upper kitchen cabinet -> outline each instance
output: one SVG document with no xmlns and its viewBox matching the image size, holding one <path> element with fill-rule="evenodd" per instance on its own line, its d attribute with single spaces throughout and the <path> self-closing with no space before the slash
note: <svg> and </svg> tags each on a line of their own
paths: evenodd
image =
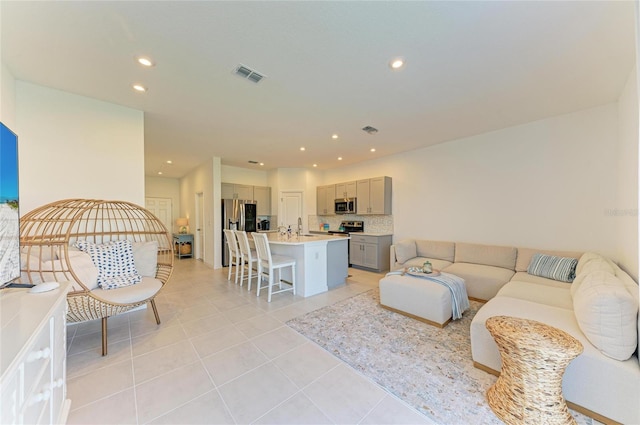
<svg viewBox="0 0 640 425">
<path fill-rule="evenodd" d="M 257 204 L 257 216 L 264 216 L 271 215 L 271 187 L 255 186 L 253 188 L 254 201 L 255 200 Z"/>
<path fill-rule="evenodd" d="M 335 195 L 336 199 L 349 198 L 355 198 L 357 194 L 357 181 L 351 181 L 353 182 L 339 183 L 335 185 Z"/>
<path fill-rule="evenodd" d="M 391 193 L 391 177 L 386 176 L 360 180 L 357 181 L 356 208 L 356 213 L 360 215 L 374 214 L 383 215 L 388 215 L 392 214 Z"/>
<path fill-rule="evenodd" d="M 336 185 L 327 185 L 323 186 L 317 186 L 317 215 L 334 215 L 335 213 L 334 209 L 335 205 L 336 193 Z"/>
<path fill-rule="evenodd" d="M 253 186 L 237 184 L 227 183 L 221 183 L 221 198 L 225 199 L 254 200 L 254 188 Z"/>
</svg>

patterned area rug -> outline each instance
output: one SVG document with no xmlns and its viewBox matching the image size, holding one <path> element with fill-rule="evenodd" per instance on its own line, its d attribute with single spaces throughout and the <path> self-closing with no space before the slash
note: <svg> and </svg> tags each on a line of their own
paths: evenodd
<svg viewBox="0 0 640 425">
<path fill-rule="evenodd" d="M 482 304 L 471 300 L 471 309 L 464 314 L 462 319 L 451 322 L 443 329 L 438 328 L 382 308 L 379 304 L 379 291 L 375 289 L 288 321 L 287 325 L 318 344 L 436 422 L 442 424 L 501 424 L 486 402 L 485 391 L 495 382 L 496 377 L 473 367 L 470 344 L 470 324 L 473 317 Z M 590 418 L 572 411 L 578 423 L 588 425 L 593 424 Z"/>
</svg>

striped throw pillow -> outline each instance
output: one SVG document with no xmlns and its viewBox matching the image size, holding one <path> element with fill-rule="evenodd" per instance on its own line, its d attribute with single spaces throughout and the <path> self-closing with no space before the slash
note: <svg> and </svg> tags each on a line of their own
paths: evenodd
<svg viewBox="0 0 640 425">
<path fill-rule="evenodd" d="M 565 282 L 572 282 L 575 277 L 575 270 L 579 259 L 565 257 L 561 257 L 537 253 L 532 258 L 527 270 L 529 274 Z"/>
</svg>

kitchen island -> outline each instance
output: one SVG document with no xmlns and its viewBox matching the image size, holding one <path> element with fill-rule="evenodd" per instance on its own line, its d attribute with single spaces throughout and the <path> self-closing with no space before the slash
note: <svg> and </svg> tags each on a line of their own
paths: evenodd
<svg viewBox="0 0 640 425">
<path fill-rule="evenodd" d="M 276 233 L 267 233 L 271 253 L 296 258 L 296 294 L 303 297 L 307 297 L 324 292 L 331 288 L 345 283 L 348 275 L 348 247 L 349 237 L 328 235 L 307 235 L 287 237 Z M 291 282 L 291 273 L 289 268 L 281 271 L 283 280 Z"/>
</svg>

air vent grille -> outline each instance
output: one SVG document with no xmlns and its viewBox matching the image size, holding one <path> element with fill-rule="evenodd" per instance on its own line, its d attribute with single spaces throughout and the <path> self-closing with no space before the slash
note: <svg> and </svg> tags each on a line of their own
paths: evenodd
<svg viewBox="0 0 640 425">
<path fill-rule="evenodd" d="M 371 126 L 365 126 L 362 130 L 370 134 L 376 134 L 378 131 L 379 130 Z"/>
<path fill-rule="evenodd" d="M 253 164 L 258 164 L 258 162 L 253 160 L 249 160 L 248 163 Z"/>
<path fill-rule="evenodd" d="M 240 64 L 234 71 L 235 74 L 239 76 L 255 83 L 260 82 L 266 76 L 244 65 Z"/>
</svg>

